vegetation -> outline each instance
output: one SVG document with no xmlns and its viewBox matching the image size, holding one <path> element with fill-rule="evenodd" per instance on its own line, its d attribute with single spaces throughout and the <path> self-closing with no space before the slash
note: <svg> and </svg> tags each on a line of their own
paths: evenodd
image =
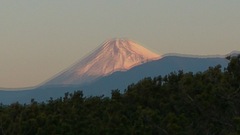
<svg viewBox="0 0 240 135">
<path fill-rule="evenodd" d="M 111 98 L 102 96 L 90 97 L 84 97 L 81 91 L 77 91 L 71 94 L 67 93 L 62 97 L 55 100 L 51 99 L 45 103 L 38 103 L 32 100 L 30 104 L 23 104 L 15 103 L 7 106 L 3 105 L 0 106 L 0 134 L 5 135 L 14 134 L 31 135 L 35 134 L 40 135 L 50 134 L 79 135 L 159 135 L 236 135 L 240 134 L 240 56 L 232 58 L 227 69 L 222 70 L 221 66 L 211 67 L 206 71 L 194 74 L 181 71 L 177 73 L 172 73 L 164 77 L 146 78 L 140 81 L 136 84 L 129 85 L 123 94 L 118 90 L 113 90 Z"/>
</svg>

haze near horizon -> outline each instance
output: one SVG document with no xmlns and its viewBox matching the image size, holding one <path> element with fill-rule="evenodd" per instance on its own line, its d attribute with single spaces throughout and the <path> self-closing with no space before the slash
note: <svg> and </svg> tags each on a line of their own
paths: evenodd
<svg viewBox="0 0 240 135">
<path fill-rule="evenodd" d="M 240 50 L 240 41 L 239 37 L 240 33 L 240 1 L 232 0 L 215 0 L 211 1 L 205 0 L 198 1 L 182 0 L 153 0 L 147 1 L 143 0 L 129 1 L 125 0 L 117 1 L 104 0 L 100 1 L 91 0 L 87 1 L 79 0 L 66 1 L 62 0 L 54 0 L 50 1 L 44 0 L 39 1 L 15 0 L 10 1 L 0 1 L 0 16 L 1 20 L 0 25 L 0 87 L 5 87 L 9 88 L 35 86 L 43 82 L 71 65 L 88 54 L 106 40 L 117 37 L 126 37 L 132 39 L 146 48 L 158 54 L 175 53 L 201 55 L 212 55 L 219 54 L 224 55 L 234 50 Z"/>
</svg>

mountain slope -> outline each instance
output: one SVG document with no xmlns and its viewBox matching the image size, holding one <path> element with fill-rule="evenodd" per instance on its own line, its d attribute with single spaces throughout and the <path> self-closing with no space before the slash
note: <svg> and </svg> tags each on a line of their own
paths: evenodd
<svg viewBox="0 0 240 135">
<path fill-rule="evenodd" d="M 108 76 L 100 78 L 99 80 L 88 85 L 83 86 L 79 87 L 84 90 L 84 94 L 89 96 L 94 95 L 105 95 L 109 96 L 111 94 L 111 90 L 116 89 L 124 90 L 127 86 L 133 83 L 135 83 L 141 79 L 145 77 L 155 77 L 159 75 L 164 76 L 172 72 L 179 72 L 177 71 L 182 70 L 185 72 L 194 72 L 192 73 L 201 72 L 206 70 L 210 67 L 213 67 L 217 65 L 221 65 L 223 69 L 224 68 L 227 67 L 229 61 L 227 59 L 223 58 L 200 58 L 190 57 L 170 56 L 166 56 L 161 59 L 154 61 L 149 62 L 135 67 L 127 71 L 123 72 L 116 72 Z"/>
<path fill-rule="evenodd" d="M 97 49 L 91 54 L 69 69 L 64 72 L 58 76 L 47 82 L 45 85 L 57 85 L 82 84 L 91 82 L 100 77 L 102 77 L 110 74 L 117 71 L 124 71 L 128 70 L 133 67 L 149 61 L 155 60 L 160 58 L 160 56 L 148 50 L 134 42 L 126 39 L 112 39 L 105 42 Z"/>
</svg>

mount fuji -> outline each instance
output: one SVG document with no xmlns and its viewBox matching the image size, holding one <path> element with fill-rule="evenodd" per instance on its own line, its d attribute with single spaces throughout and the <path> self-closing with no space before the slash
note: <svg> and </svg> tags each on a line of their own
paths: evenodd
<svg viewBox="0 0 240 135">
<path fill-rule="evenodd" d="M 126 71 L 134 67 L 144 63 L 159 59 L 161 58 L 161 56 L 152 52 L 151 52 L 140 45 L 130 40 L 126 39 L 119 39 L 115 38 L 117 39 L 113 39 L 105 41 L 102 45 L 91 54 L 83 59 L 79 62 L 59 75 L 55 77 L 51 80 L 44 84 L 47 85 L 79 85 L 88 83 L 92 82 L 98 78 L 106 76 L 112 74 L 113 72 L 120 71 Z"/>
<path fill-rule="evenodd" d="M 72 92 L 77 90 L 81 90 L 85 96 L 111 96 L 111 90 L 118 89 L 122 91 L 127 88 L 127 86 L 140 80 L 146 77 L 151 77 L 164 76 L 172 72 L 176 72 L 182 70 L 185 72 L 202 72 L 213 66 L 220 65 L 224 68 L 227 67 L 229 61 L 225 57 L 228 55 L 216 56 L 204 56 L 182 55 L 175 54 L 167 55 L 158 55 L 146 49 L 140 45 L 128 39 L 118 39 L 114 39 L 108 40 L 101 44 L 101 46 L 94 51 L 92 53 L 61 73 L 50 79 L 41 85 L 35 88 L 24 90 L 23 89 L 14 91 L 0 90 L 0 103 L 6 104 L 10 104 L 14 102 L 25 103 L 29 103 L 33 99 L 39 102 L 50 100 L 50 97 L 54 99 L 64 96 L 64 93 L 68 92 Z"/>
</svg>

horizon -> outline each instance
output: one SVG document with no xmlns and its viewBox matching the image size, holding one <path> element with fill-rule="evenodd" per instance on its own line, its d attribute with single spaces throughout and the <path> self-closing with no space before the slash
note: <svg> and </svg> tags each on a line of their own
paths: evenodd
<svg viewBox="0 0 240 135">
<path fill-rule="evenodd" d="M 128 38 L 159 55 L 163 55 L 171 53 L 189 55 L 209 56 L 210 55 L 226 55 L 234 51 L 240 51 L 240 40 L 238 36 L 240 33 L 240 1 L 231 0 L 227 1 L 223 0 L 213 1 L 201 0 L 203 1 L 175 0 L 171 1 L 165 0 L 154 0 L 146 1 L 142 0 L 134 1 L 129 1 L 125 0 L 119 1 L 112 1 L 108 0 L 98 1 L 84 1 L 80 0 L 66 1 L 62 0 L 54 1 L 41 0 L 43 1 L 12 0 L 14 1 L 0 1 L 0 15 L 1 19 L 0 32 L 0 64 L 1 68 L 0 73 L 0 88 L 8 88 L 12 89 L 17 88 L 34 87 L 44 82 L 53 76 L 66 69 L 78 61 L 86 56 L 101 45 L 104 41 L 113 37 L 124 37 Z"/>
</svg>

